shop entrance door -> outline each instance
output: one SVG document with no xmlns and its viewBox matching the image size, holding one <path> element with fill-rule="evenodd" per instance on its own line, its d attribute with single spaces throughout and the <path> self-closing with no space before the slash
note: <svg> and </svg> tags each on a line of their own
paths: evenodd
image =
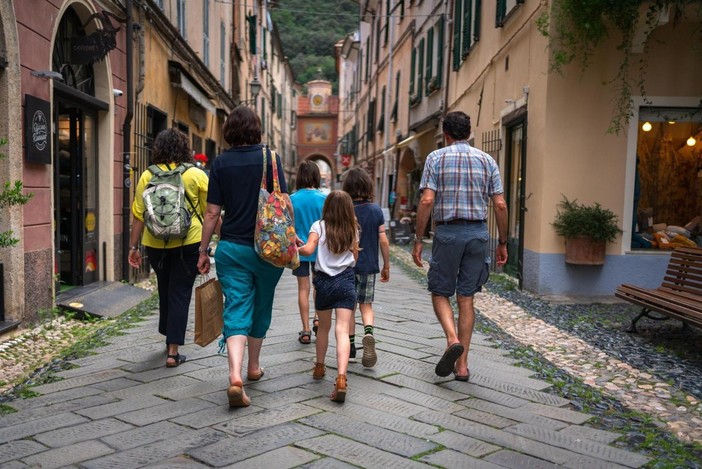
<svg viewBox="0 0 702 469">
<path fill-rule="evenodd" d="M 526 201 L 525 192 L 526 182 L 525 178 L 526 156 L 526 130 L 527 126 L 526 115 L 509 123 L 506 129 L 506 155 L 507 169 L 505 178 L 506 190 L 506 200 L 508 207 L 509 219 L 508 254 L 508 261 L 503 270 L 508 274 L 517 277 L 521 289 L 523 281 L 523 247 L 524 225 L 524 215 L 527 209 L 525 205 Z"/>
<path fill-rule="evenodd" d="M 60 291 L 92 283 L 98 280 L 98 231 L 96 160 L 96 115 L 89 110 L 69 102 L 59 101 L 57 105 L 57 128 L 55 160 L 54 166 L 55 210 L 54 228 L 55 232 L 56 264 Z"/>
</svg>

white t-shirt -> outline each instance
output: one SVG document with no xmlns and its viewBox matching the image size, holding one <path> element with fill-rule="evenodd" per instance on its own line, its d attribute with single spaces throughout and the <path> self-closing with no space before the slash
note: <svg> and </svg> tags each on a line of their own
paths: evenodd
<svg viewBox="0 0 702 469">
<path fill-rule="evenodd" d="M 326 236 L 324 226 L 325 221 L 320 220 L 316 220 L 310 228 L 310 233 L 315 232 L 319 237 L 317 255 L 315 263 L 315 270 L 323 272 L 330 276 L 334 276 L 342 272 L 347 268 L 355 266 L 355 261 L 351 250 L 348 250 L 341 254 L 335 254 L 329 251 L 326 241 Z"/>
</svg>

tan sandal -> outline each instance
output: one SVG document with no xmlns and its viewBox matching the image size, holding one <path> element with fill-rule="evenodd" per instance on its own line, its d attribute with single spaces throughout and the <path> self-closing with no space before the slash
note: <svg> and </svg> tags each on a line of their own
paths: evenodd
<svg viewBox="0 0 702 469">
<path fill-rule="evenodd" d="M 315 363 L 315 365 L 313 371 L 313 378 L 317 380 L 318 380 L 322 379 L 325 375 L 326 368 L 324 363 Z"/>
<path fill-rule="evenodd" d="M 227 392 L 229 407 L 246 407 L 250 405 L 250 399 L 245 394 L 243 389 L 243 385 L 230 385 Z"/>
<path fill-rule="evenodd" d="M 341 374 L 337 376 L 334 389 L 330 397 L 332 401 L 337 402 L 343 403 L 345 400 L 347 388 L 347 384 L 346 375 Z"/>
</svg>

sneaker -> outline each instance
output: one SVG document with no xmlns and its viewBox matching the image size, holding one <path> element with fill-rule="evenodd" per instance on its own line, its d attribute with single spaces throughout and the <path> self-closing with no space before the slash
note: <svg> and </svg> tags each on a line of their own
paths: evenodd
<svg viewBox="0 0 702 469">
<path fill-rule="evenodd" d="M 356 363 L 357 349 L 356 351 L 355 343 L 352 343 L 350 347 L 350 351 L 349 362 Z"/>
<path fill-rule="evenodd" d="M 363 346 L 362 365 L 366 368 L 370 368 L 374 367 L 377 362 L 377 356 L 375 348 L 375 340 L 373 334 L 365 334 L 363 338 Z"/>
</svg>

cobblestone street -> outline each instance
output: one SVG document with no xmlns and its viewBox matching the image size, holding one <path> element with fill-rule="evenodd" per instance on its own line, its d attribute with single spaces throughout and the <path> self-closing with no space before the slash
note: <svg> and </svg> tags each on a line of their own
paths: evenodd
<svg viewBox="0 0 702 469">
<path fill-rule="evenodd" d="M 641 467 L 650 458 L 615 444 L 623 435 L 589 426 L 592 415 L 575 411 L 568 401 L 550 392 L 551 384 L 533 378 L 534 372 L 514 365 L 516 361 L 486 335 L 476 334 L 470 356 L 471 380 L 468 384 L 436 376 L 433 368 L 446 345 L 431 309 L 430 296 L 418 282 L 394 263 L 390 284 L 378 284 L 376 303 L 379 364 L 373 369 L 364 369 L 360 363 L 350 364 L 348 401 L 341 406 L 328 399 L 335 375 L 333 347 L 327 358 L 328 375 L 320 383 L 311 378 L 315 345 L 302 345 L 296 340 L 299 327 L 294 278 L 286 271 L 276 293 L 273 325 L 265 342 L 261 361 L 267 372 L 261 382 L 245 384 L 253 406 L 229 411 L 226 402 L 227 364 L 214 343 L 203 349 L 193 345 L 191 331 L 183 351 L 189 360 L 177 368 L 164 368 L 163 339 L 156 332 L 156 313 L 90 356 L 73 361 L 79 367 L 59 373 L 65 379 L 31 388 L 42 396 L 7 403 L 19 412 L 0 416 L 0 463 L 5 467 L 147 467 L 425 467 L 429 464 L 445 467 Z M 518 307 L 481 294 L 479 308 L 509 318 L 520 318 Z M 522 334 L 529 330 L 514 324 Z"/>
</svg>

